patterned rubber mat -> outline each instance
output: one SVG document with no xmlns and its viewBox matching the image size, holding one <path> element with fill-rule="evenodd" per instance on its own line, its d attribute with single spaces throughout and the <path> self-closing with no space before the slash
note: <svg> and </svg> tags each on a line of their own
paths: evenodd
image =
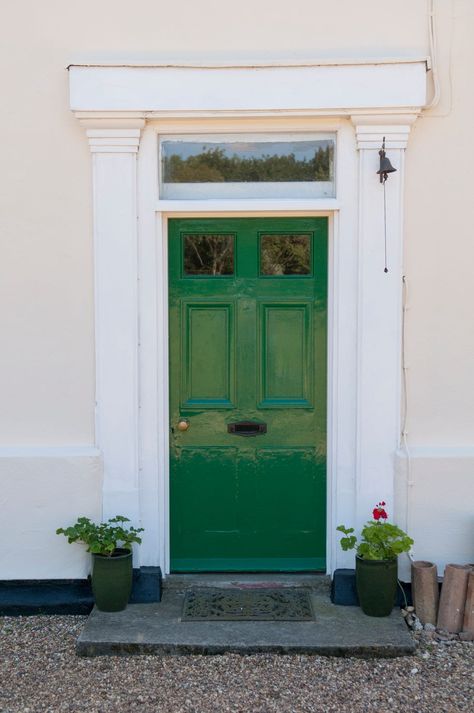
<svg viewBox="0 0 474 713">
<path fill-rule="evenodd" d="M 183 608 L 182 621 L 310 621 L 314 620 L 309 592 L 303 589 L 213 589 L 209 588 L 190 590 L 186 592 Z"/>
</svg>

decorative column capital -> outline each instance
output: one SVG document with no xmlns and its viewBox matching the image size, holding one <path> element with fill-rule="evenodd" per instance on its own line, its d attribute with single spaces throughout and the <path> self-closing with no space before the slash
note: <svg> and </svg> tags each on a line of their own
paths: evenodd
<svg viewBox="0 0 474 713">
<path fill-rule="evenodd" d="M 405 149 L 407 145 L 411 127 L 416 120 L 417 116 L 413 114 L 402 115 L 352 115 L 351 119 L 356 131 L 357 149 L 368 149 L 379 150 L 385 136 L 385 144 L 387 149 Z"/>
<path fill-rule="evenodd" d="M 91 153 L 138 153 L 141 131 L 145 124 L 145 120 L 137 119 L 124 120 L 122 119 L 80 119 L 79 123 L 86 129 L 86 133 L 88 137 Z"/>
</svg>

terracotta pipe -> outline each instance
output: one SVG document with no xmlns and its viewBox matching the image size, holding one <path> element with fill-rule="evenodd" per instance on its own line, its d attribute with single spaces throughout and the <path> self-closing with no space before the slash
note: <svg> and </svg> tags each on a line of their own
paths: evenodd
<svg viewBox="0 0 474 713">
<path fill-rule="evenodd" d="M 439 593 L 437 573 L 437 569 L 436 565 L 430 562 L 422 561 L 414 561 L 411 566 L 411 575 L 413 602 L 416 614 L 423 624 L 429 623 L 435 625 L 437 620 Z"/>
<path fill-rule="evenodd" d="M 468 581 L 466 601 L 464 614 L 463 627 L 463 631 L 474 634 L 474 567 L 472 564 L 468 577 Z"/>
<path fill-rule="evenodd" d="M 445 569 L 444 577 L 439 604 L 437 627 L 452 633 L 458 633 L 462 630 L 469 574 L 471 570 L 469 565 L 448 564 Z"/>
</svg>

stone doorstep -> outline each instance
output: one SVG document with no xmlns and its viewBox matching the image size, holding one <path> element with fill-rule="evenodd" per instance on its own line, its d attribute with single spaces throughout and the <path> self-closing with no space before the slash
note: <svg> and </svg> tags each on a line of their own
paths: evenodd
<svg viewBox="0 0 474 713">
<path fill-rule="evenodd" d="M 94 608 L 76 644 L 76 653 L 81 656 L 144 654 L 163 655 L 202 654 L 206 655 L 227 653 L 248 654 L 267 653 L 370 657 L 393 657 L 413 654 L 416 646 L 399 610 L 395 609 L 389 617 L 377 618 L 365 616 L 359 607 L 342 607 L 332 604 L 327 593 L 316 590 L 311 591 L 315 620 L 310 622 L 237 622 L 233 621 L 211 622 L 181 622 L 181 616 L 184 593 L 169 587 L 164 590 L 162 603 L 131 604 L 123 612 L 111 613 L 101 612 Z"/>
</svg>

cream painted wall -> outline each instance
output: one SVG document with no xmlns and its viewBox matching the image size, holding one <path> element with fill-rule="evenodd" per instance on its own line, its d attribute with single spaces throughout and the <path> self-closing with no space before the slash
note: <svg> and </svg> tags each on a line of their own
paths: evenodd
<svg viewBox="0 0 474 713">
<path fill-rule="evenodd" d="M 469 0 L 458 0 L 453 3 L 437 3 L 439 10 L 439 48 L 442 85 L 442 100 L 439 106 L 423 115 L 415 125 L 407 153 L 405 270 L 409 281 L 409 310 L 407 314 L 407 355 L 409 400 L 408 435 L 411 444 L 434 445 L 473 445 L 474 439 L 474 331 L 473 325 L 474 281 L 471 274 L 474 261 L 474 241 L 472 237 L 474 214 L 471 168 L 474 158 L 474 144 L 472 140 L 472 118 L 474 110 L 474 87 L 472 73 L 474 54 L 472 35 L 474 28 L 474 3 Z"/>
<path fill-rule="evenodd" d="M 424 56 L 428 55 L 427 0 L 294 0 L 290 6 L 284 0 L 212 0 L 167 2 L 154 0 L 83 0 L 79 3 L 24 0 L 4 8 L 0 37 L 2 167 L 0 173 L 0 332 L 2 336 L 0 380 L 0 444 L 23 446 L 70 446 L 94 443 L 94 330 L 90 155 L 84 131 L 68 110 L 68 64 L 74 62 L 136 60 L 223 60 Z M 473 0 L 436 0 L 442 102 L 416 122 L 407 152 L 405 264 L 410 288 L 407 335 L 409 403 L 408 439 L 411 446 L 472 446 L 474 438 L 474 330 L 472 326 L 474 243 L 474 204 L 472 187 L 474 90 L 472 81 L 474 14 Z M 3 507 L 10 510 L 13 525 L 20 506 L 34 512 L 32 527 L 14 535 L 19 546 L 32 554 L 29 577 L 78 576 L 86 570 L 83 555 L 69 568 L 65 547 L 50 535 L 50 524 L 65 523 L 81 504 L 82 512 L 100 515 L 100 466 L 82 460 L 59 467 L 40 460 L 1 459 L 0 476 Z M 437 492 L 447 476 L 461 499 L 472 483 L 474 458 L 450 468 L 448 455 L 442 469 L 432 468 L 429 458 L 418 462 L 420 488 L 412 502 L 415 521 L 427 492 Z M 34 564 L 39 545 L 54 548 L 55 567 Z M 58 495 L 47 516 L 38 502 L 42 489 Z M 11 561 L 0 579 L 18 573 Z M 443 520 L 448 532 L 456 526 L 456 511 L 450 524 Z M 398 511 L 403 513 L 404 501 L 398 497 Z M 428 552 L 421 529 L 422 553 Z"/>
<path fill-rule="evenodd" d="M 3 339 L 1 381 L 0 442 L 6 444 L 73 444 L 94 442 L 94 370 L 90 158 L 84 133 L 68 110 L 66 66 L 73 61 L 159 59 L 234 59 L 263 58 L 417 56 L 428 54 L 426 0 L 399 0 L 395 10 L 392 0 L 337 0 L 295 0 L 290 9 L 284 0 L 245 0 L 238 4 L 214 0 L 168 3 L 161 0 L 140 0 L 132 6 L 124 0 L 87 0 L 74 4 L 50 0 L 40 4 L 30 1 L 9 5 L 1 32 L 0 67 L 4 110 L 0 117 L 3 144 L 0 195 L 0 228 L 3 246 L 0 267 L 0 298 L 4 307 L 1 327 Z M 427 324 L 432 292 L 439 296 L 439 280 L 426 280 L 424 245 L 418 227 L 425 215 L 412 198 L 408 203 L 407 232 L 410 241 L 409 264 L 414 283 L 414 309 L 410 329 L 419 336 L 419 325 Z M 413 387 L 418 405 L 413 414 L 414 435 L 435 440 L 444 436 L 442 422 L 433 420 L 433 387 L 423 368 L 416 373 L 416 363 L 425 361 L 425 351 L 438 351 L 439 335 L 426 332 L 422 343 L 413 344 Z M 465 385 L 472 377 L 465 334 L 457 363 L 459 399 L 446 378 L 437 378 L 436 402 L 450 411 L 450 439 L 467 439 Z M 468 129 L 469 120 L 462 106 L 452 120 L 431 120 L 433 127 L 419 127 L 424 139 L 414 143 L 410 180 L 418 188 L 430 171 L 437 141 L 444 144 L 452 121 Z M 458 1 L 453 73 L 459 88 L 468 76 L 467 64 L 461 61 L 470 50 L 464 25 L 470 3 Z M 431 371 L 443 373 L 453 348 L 445 342 L 436 360 L 431 357 Z M 443 305 L 443 313 L 458 309 L 459 282 L 455 279 L 457 290 Z M 439 180 L 435 188 L 445 198 L 447 189 L 459 196 L 457 183 L 440 188 Z M 427 202 L 431 202 L 431 184 L 423 184 Z M 444 44 L 447 31 L 445 19 L 439 31 Z M 423 287 L 416 287 L 418 271 L 423 277 Z M 441 221 L 433 217 L 436 235 Z M 450 5 L 449 1 L 436 3 L 441 7 Z M 445 255 L 437 264 L 446 265 Z"/>
</svg>

